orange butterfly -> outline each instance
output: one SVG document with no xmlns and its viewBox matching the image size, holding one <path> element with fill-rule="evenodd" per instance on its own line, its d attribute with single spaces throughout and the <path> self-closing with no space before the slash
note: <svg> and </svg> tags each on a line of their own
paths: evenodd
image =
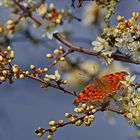
<svg viewBox="0 0 140 140">
<path fill-rule="evenodd" d="M 106 75 L 100 78 L 96 78 L 93 83 L 88 85 L 76 98 L 73 103 L 75 105 L 77 105 L 82 102 L 95 101 L 101 101 L 106 97 L 112 94 L 113 92 L 118 91 L 121 89 L 121 82 L 119 82 L 125 80 L 125 76 L 130 75 L 127 72 L 123 71 L 115 73 L 107 75 Z"/>
</svg>

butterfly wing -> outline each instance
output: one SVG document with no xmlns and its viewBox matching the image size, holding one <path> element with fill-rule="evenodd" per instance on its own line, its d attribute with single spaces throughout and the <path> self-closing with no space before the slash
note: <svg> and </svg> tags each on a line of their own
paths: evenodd
<svg viewBox="0 0 140 140">
<path fill-rule="evenodd" d="M 76 98 L 73 103 L 75 105 L 77 105 L 82 102 L 87 102 L 92 100 L 93 101 L 102 100 L 107 93 L 95 86 L 94 82 L 93 84 L 88 85 Z"/>
<path fill-rule="evenodd" d="M 125 76 L 129 75 L 127 72 L 123 71 L 115 73 L 114 73 L 103 76 L 102 78 L 106 78 L 108 80 L 116 79 L 119 80 L 124 80 L 125 78 Z"/>
<path fill-rule="evenodd" d="M 112 74 L 106 75 L 97 80 L 97 78 L 93 83 L 93 84 L 88 85 L 76 98 L 73 103 L 75 105 L 77 105 L 82 102 L 87 102 L 92 100 L 93 101 L 102 101 L 105 97 L 110 95 L 111 93 L 115 91 L 120 90 L 121 86 L 121 82 L 119 82 L 125 80 L 125 76 L 129 75 L 128 74 L 128 73 L 123 71 L 121 72 L 114 73 Z"/>
<path fill-rule="evenodd" d="M 107 81 L 105 82 L 109 84 L 108 85 L 110 92 L 114 92 L 115 91 L 120 90 L 121 86 L 121 81 L 125 80 L 125 76 L 129 75 L 127 72 L 123 71 L 115 73 L 107 75 L 106 75 L 101 78 L 100 77 L 101 81 Z"/>
<path fill-rule="evenodd" d="M 81 102 L 87 101 L 86 102 L 90 100 L 91 94 L 91 93 L 94 89 L 94 88 L 91 84 L 89 85 L 77 96 L 73 102 L 74 105 L 77 105 Z"/>
</svg>

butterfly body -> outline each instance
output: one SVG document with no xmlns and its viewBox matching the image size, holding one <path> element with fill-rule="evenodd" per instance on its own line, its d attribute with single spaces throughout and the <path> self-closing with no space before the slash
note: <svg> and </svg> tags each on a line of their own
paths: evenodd
<svg viewBox="0 0 140 140">
<path fill-rule="evenodd" d="M 121 81 L 125 80 L 125 76 L 129 75 L 128 74 L 128 73 L 123 71 L 121 72 L 114 73 L 112 74 L 106 75 L 100 78 L 95 78 L 94 82 L 93 83 L 88 85 L 76 98 L 73 103 L 75 105 L 77 105 L 82 102 L 86 102 L 93 101 L 91 102 L 100 101 L 102 102 L 104 98 L 112 94 L 113 92 L 118 91 L 121 89 Z"/>
</svg>

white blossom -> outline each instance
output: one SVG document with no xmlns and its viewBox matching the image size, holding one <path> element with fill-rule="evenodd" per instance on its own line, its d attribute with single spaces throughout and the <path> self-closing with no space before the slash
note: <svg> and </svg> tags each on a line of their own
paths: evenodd
<svg viewBox="0 0 140 140">
<path fill-rule="evenodd" d="M 98 52 L 103 51 L 101 50 L 108 48 L 106 47 L 110 47 L 109 46 L 108 42 L 104 39 L 100 37 L 97 37 L 96 41 L 93 41 L 92 44 L 94 46 L 93 50 L 97 51 Z"/>
</svg>

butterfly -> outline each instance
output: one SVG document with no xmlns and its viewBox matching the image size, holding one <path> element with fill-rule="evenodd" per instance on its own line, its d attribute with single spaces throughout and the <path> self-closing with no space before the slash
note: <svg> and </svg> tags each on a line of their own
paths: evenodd
<svg viewBox="0 0 140 140">
<path fill-rule="evenodd" d="M 113 92 L 118 91 L 120 90 L 122 85 L 121 82 L 125 80 L 125 76 L 130 75 L 127 72 L 123 71 L 115 73 L 114 73 L 107 75 L 104 76 L 100 78 L 95 78 L 95 80 L 84 89 L 76 98 L 73 103 L 73 104 L 77 106 L 79 103 L 83 102 L 87 102 L 91 101 L 95 102 L 96 101 L 100 101 L 102 102 L 104 98 L 112 94 Z"/>
</svg>

